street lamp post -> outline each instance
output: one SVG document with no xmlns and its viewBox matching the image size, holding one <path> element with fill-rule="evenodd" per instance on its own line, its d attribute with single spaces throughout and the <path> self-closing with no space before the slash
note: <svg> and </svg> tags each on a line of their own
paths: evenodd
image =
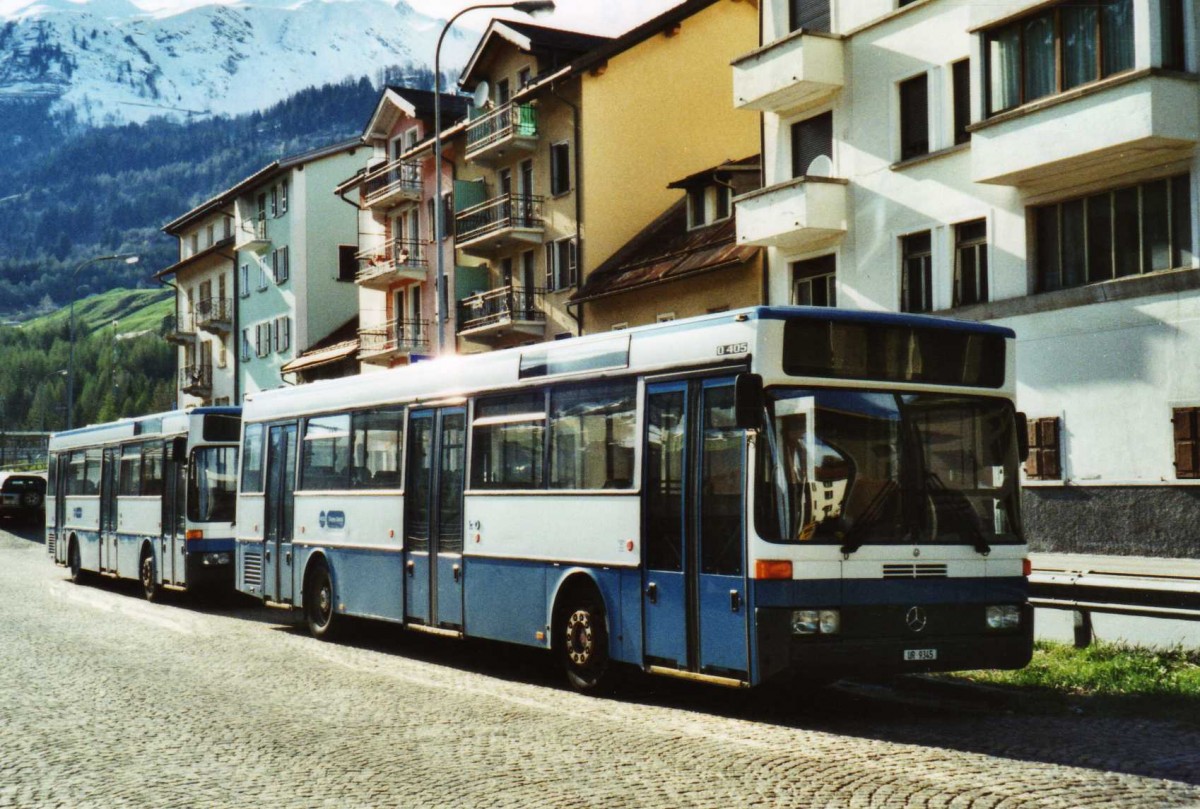
<svg viewBox="0 0 1200 809">
<path fill-rule="evenodd" d="M 555 10 L 554 0 L 517 0 L 516 2 L 479 4 L 466 7 L 455 14 L 447 21 L 439 35 L 435 49 L 434 120 L 435 133 L 434 152 L 435 185 L 434 226 L 433 238 L 436 255 L 436 296 L 438 355 L 444 353 L 446 313 L 448 306 L 444 268 L 442 237 L 445 226 L 443 220 L 445 215 L 442 197 L 441 133 L 440 84 L 440 51 L 444 37 L 457 18 L 468 12 L 483 9 L 511 9 L 528 14 Z"/>
<path fill-rule="evenodd" d="M 70 430 L 73 426 L 74 382 L 74 356 L 76 333 L 74 310 L 76 295 L 76 280 L 79 272 L 90 265 L 105 261 L 118 260 L 123 261 L 127 264 L 135 264 L 140 260 L 140 256 L 135 254 L 114 254 L 95 257 L 80 264 L 72 271 L 71 282 L 69 357 L 67 372 L 67 400 L 66 429 Z"/>
</svg>

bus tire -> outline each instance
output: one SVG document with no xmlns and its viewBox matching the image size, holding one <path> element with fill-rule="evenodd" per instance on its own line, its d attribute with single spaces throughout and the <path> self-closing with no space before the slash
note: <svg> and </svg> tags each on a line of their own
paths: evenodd
<svg viewBox="0 0 1200 809">
<path fill-rule="evenodd" d="M 323 560 L 315 560 L 305 579 L 304 596 L 304 612 L 308 628 L 313 637 L 320 640 L 332 640 L 336 638 L 344 622 L 338 618 L 335 607 L 333 585 L 328 566 Z"/>
<path fill-rule="evenodd" d="M 85 579 L 85 573 L 82 568 L 80 552 L 77 538 L 73 535 L 69 539 L 68 554 L 68 566 L 70 574 L 70 580 L 75 584 L 83 583 Z"/>
<path fill-rule="evenodd" d="M 599 693 L 608 685 L 610 664 L 605 612 L 601 598 L 592 587 L 586 587 L 565 601 L 565 607 L 560 613 L 558 652 L 569 684 L 574 690 L 585 693 Z"/>
<path fill-rule="evenodd" d="M 155 602 L 159 600 L 162 592 L 157 582 L 156 569 L 152 548 L 148 545 L 142 549 L 139 566 L 139 576 L 145 598 L 150 602 Z"/>
</svg>

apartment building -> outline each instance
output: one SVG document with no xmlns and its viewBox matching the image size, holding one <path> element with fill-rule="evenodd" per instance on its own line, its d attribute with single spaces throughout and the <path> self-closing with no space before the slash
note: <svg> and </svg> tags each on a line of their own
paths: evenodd
<svg viewBox="0 0 1200 809">
<path fill-rule="evenodd" d="M 993 322 L 1016 329 L 1019 407 L 1029 415 L 1032 453 L 1024 472 L 1026 531 L 1039 550 L 1200 556 L 1192 518 L 1200 477 L 1200 371 L 1192 359 L 1200 349 L 1200 273 L 1196 273 L 1200 118 L 1199 10 L 1194 0 L 1101 0 L 1089 3 L 1006 0 L 985 4 L 937 0 L 764 0 L 760 8 L 761 44 L 733 61 L 733 105 L 762 113 L 764 188 L 735 198 L 738 243 L 767 248 L 770 301 L 921 312 Z"/>
<path fill-rule="evenodd" d="M 455 275 L 453 241 L 433 234 L 437 162 L 433 161 L 434 93 L 397 86 L 385 87 L 361 138 L 369 147 L 367 167 L 337 187 L 338 196 L 358 208 L 358 268 L 356 274 L 359 316 L 357 354 L 363 372 L 384 369 L 443 351 L 453 351 L 456 343 L 453 318 L 448 317 L 438 340 L 436 251 L 441 251 L 448 288 L 453 289 Z M 465 97 L 443 93 L 440 102 L 442 121 L 452 123 L 465 118 L 469 101 Z M 440 162 L 444 196 L 453 190 L 453 161 Z"/>
<path fill-rule="evenodd" d="M 209 200 L 163 227 L 163 231 L 178 240 L 179 260 L 155 274 L 156 279 L 176 288 L 175 311 L 165 338 L 177 346 L 177 401 L 181 407 L 205 405 L 227 405 L 240 400 L 237 390 L 237 362 L 234 350 L 236 281 L 234 246 L 234 215 L 232 205 L 219 197 Z"/>
<path fill-rule="evenodd" d="M 579 281 L 580 176 L 577 167 L 581 118 L 579 79 L 570 69 L 571 62 L 604 42 L 605 38 L 506 20 L 492 20 L 463 71 L 459 84 L 476 99 L 468 122 L 446 133 L 448 146 L 454 150 L 453 223 L 459 291 L 455 317 L 460 350 L 468 352 L 577 335 L 580 329 L 575 314 L 568 310 L 568 300 Z"/>
<path fill-rule="evenodd" d="M 236 310 L 238 329 L 239 389 L 241 396 L 299 381 L 294 375 L 301 370 L 313 371 L 312 362 L 300 363 L 300 354 L 357 317 L 358 301 L 356 284 L 358 243 L 356 211 L 331 193 L 341 179 L 352 174 L 362 161 L 363 143 L 357 138 L 275 161 L 225 192 L 224 198 L 234 206 L 236 220 L 235 243 L 238 272 Z"/>
</svg>

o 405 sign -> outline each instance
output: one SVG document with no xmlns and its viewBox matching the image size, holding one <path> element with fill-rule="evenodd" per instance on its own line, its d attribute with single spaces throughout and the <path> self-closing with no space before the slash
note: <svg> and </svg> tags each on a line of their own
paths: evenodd
<svg viewBox="0 0 1200 809">
<path fill-rule="evenodd" d="M 743 354 L 748 352 L 748 341 L 717 346 L 716 351 L 716 356 L 724 356 L 736 354 Z"/>
</svg>

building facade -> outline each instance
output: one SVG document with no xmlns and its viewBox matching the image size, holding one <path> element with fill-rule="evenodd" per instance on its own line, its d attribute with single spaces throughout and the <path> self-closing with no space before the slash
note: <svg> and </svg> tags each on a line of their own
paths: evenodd
<svg viewBox="0 0 1200 809">
<path fill-rule="evenodd" d="M 218 197 L 203 204 L 165 226 L 162 231 L 178 239 L 179 261 L 155 274 L 157 279 L 176 289 L 175 311 L 165 337 L 177 346 L 177 400 L 180 406 L 225 405 L 241 401 L 237 390 L 238 376 L 236 353 L 234 300 L 237 296 L 234 247 L 235 219 L 232 205 Z"/>
<path fill-rule="evenodd" d="M 736 198 L 738 242 L 768 250 L 770 300 L 940 314 L 993 322 L 1016 329 L 1019 407 L 1030 417 L 1032 453 L 1025 469 L 1026 530 L 1039 550 L 1200 556 L 1200 545 L 1190 524 L 1199 489 L 1200 370 L 1190 358 L 1200 349 L 1200 278 L 1197 262 L 1200 95 L 1197 3 L 1192 0 L 1106 0 L 1097 3 L 840 0 L 796 3 L 774 0 L 761 6 L 761 42 L 733 63 L 733 106 L 762 113 L 764 188 Z"/>
</svg>

